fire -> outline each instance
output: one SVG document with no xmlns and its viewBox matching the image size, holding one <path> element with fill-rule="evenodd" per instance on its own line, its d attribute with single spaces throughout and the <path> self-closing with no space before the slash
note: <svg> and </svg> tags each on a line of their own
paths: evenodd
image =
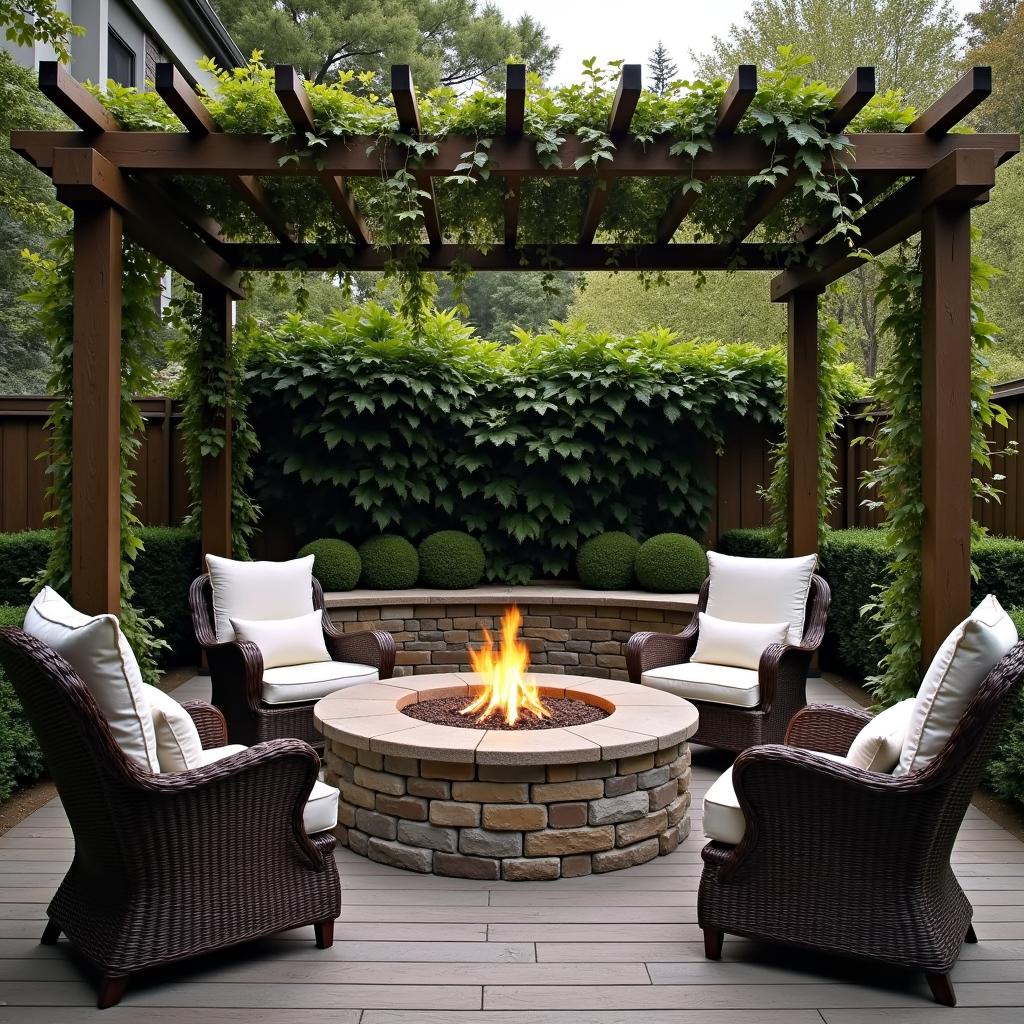
<svg viewBox="0 0 1024 1024">
<path fill-rule="evenodd" d="M 478 712 L 477 721 L 481 721 L 498 712 L 502 713 L 508 726 L 514 726 L 522 710 L 527 710 L 540 717 L 550 717 L 548 710 L 542 704 L 537 686 L 525 678 L 525 672 L 529 665 L 529 650 L 517 637 L 523 619 L 517 607 L 512 605 L 502 617 L 500 650 L 496 652 L 491 634 L 484 629 L 485 643 L 479 650 L 469 649 L 469 659 L 473 670 L 483 676 L 485 686 L 477 698 L 460 712 L 465 715 Z"/>
</svg>

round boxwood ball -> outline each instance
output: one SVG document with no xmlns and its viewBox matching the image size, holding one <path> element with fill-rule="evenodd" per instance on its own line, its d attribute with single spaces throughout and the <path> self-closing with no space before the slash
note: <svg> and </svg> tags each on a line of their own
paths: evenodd
<svg viewBox="0 0 1024 1024">
<path fill-rule="evenodd" d="M 660 592 L 686 593 L 698 591 L 707 574 L 707 556 L 697 541 L 690 537 L 675 533 L 665 533 L 651 537 L 640 546 L 636 555 L 635 568 L 638 583 L 643 589 Z"/>
<path fill-rule="evenodd" d="M 358 582 L 361 570 L 361 561 L 358 553 L 352 544 L 336 538 L 325 538 L 312 541 L 301 548 L 298 554 L 299 558 L 314 554 L 313 574 L 320 582 L 325 591 L 343 591 L 352 590 Z"/>
<path fill-rule="evenodd" d="M 369 589 L 402 589 L 414 586 L 419 574 L 419 561 L 416 550 L 409 541 L 396 535 L 383 534 L 365 541 L 358 550 L 362 565 L 361 584 Z"/>
<path fill-rule="evenodd" d="M 579 549 L 576 556 L 576 567 L 579 578 L 583 585 L 590 588 L 612 590 L 629 588 L 634 583 L 634 562 L 640 545 L 636 539 L 623 532 L 616 531 L 599 535 L 586 541 Z"/>
<path fill-rule="evenodd" d="M 454 530 L 447 530 L 430 534 L 420 544 L 418 550 L 421 585 L 443 589 L 458 589 L 472 587 L 479 583 L 483 577 L 485 568 L 484 550 L 478 540 L 466 533 Z"/>
</svg>

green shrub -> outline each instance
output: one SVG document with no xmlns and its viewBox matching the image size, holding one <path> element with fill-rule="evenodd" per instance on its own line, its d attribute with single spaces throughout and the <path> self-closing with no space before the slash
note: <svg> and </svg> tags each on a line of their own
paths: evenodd
<svg viewBox="0 0 1024 1024">
<path fill-rule="evenodd" d="M 580 547 L 576 557 L 576 568 L 580 581 L 585 587 L 608 590 L 627 589 L 634 584 L 634 566 L 640 545 L 637 540 L 624 532 L 614 531 L 591 538 Z"/>
<path fill-rule="evenodd" d="M 38 778 L 44 772 L 44 763 L 33 733 L 11 684 L 0 666 L 0 801 L 6 800 L 16 786 L 25 784 Z M 0 627 L 21 626 L 25 617 L 26 608 L 0 604 Z"/>
<path fill-rule="evenodd" d="M 166 665 L 198 662 L 199 651 L 192 623 L 188 594 L 192 582 L 201 572 L 200 543 L 196 531 L 188 527 L 149 526 L 140 528 L 138 532 L 145 548 L 138 553 L 131 580 L 135 591 L 135 602 L 142 614 L 158 619 L 163 624 L 158 633 L 170 645 L 170 650 L 160 652 L 159 662 Z"/>
<path fill-rule="evenodd" d="M 407 539 L 394 535 L 383 534 L 365 541 L 358 550 L 362 568 L 360 581 L 363 586 L 372 589 L 403 589 L 415 586 L 419 573 L 419 559 L 415 548 Z"/>
<path fill-rule="evenodd" d="M 739 528 L 724 532 L 719 538 L 715 550 L 721 553 L 739 557 L 776 557 L 780 554 L 772 542 L 770 529 L 766 527 L 757 528 Z"/>
<path fill-rule="evenodd" d="M 15 533 L 0 534 L 0 604 L 19 605 L 30 602 L 28 587 L 19 581 L 36 575 L 46 564 L 53 537 L 53 530 L 35 530 Z"/>
<path fill-rule="evenodd" d="M 641 588 L 652 591 L 681 593 L 698 591 L 707 574 L 707 558 L 699 543 L 691 537 L 675 533 L 664 533 L 650 538 L 642 544 L 636 554 L 635 571 L 637 581 Z"/>
<path fill-rule="evenodd" d="M 996 794 L 1024 804 L 1024 687 L 1020 687 L 1013 699 L 1013 704 L 1005 730 L 987 768 L 986 781 Z M 1024 607 L 1010 608 L 1009 613 L 1014 622 L 1021 637 L 1024 637 Z"/>
<path fill-rule="evenodd" d="M 354 589 L 359 580 L 362 568 L 359 554 L 353 545 L 343 540 L 335 538 L 323 538 L 309 543 L 302 547 L 298 553 L 299 557 L 304 557 L 310 554 L 314 555 L 314 563 L 313 572 L 325 591 L 346 591 Z"/>
<path fill-rule="evenodd" d="M 437 532 L 428 536 L 419 545 L 418 552 L 420 571 L 420 583 L 425 586 L 446 589 L 458 589 L 476 586 L 482 580 L 485 569 L 485 558 L 483 548 L 478 540 L 466 533 L 453 530 Z"/>
</svg>

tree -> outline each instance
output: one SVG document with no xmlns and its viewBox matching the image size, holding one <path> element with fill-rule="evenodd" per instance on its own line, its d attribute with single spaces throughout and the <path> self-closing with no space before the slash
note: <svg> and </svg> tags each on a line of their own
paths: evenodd
<svg viewBox="0 0 1024 1024">
<path fill-rule="evenodd" d="M 218 13 L 243 51 L 262 50 L 267 62 L 293 64 L 309 79 L 320 83 L 343 69 L 378 71 L 384 83 L 391 63 L 409 63 L 419 88 L 460 85 L 484 79 L 503 81 L 505 64 L 511 55 L 524 60 L 543 77 L 553 69 L 559 50 L 548 41 L 544 27 L 525 14 L 515 23 L 506 22 L 497 6 L 470 0 L 348 0 L 343 4 L 328 0 L 213 0 Z"/>
<path fill-rule="evenodd" d="M 4 27 L 6 39 L 20 46 L 28 46 L 37 41 L 50 44 L 59 58 L 67 64 L 71 59 L 68 43 L 70 35 L 83 35 L 86 31 L 73 23 L 69 15 L 58 8 L 58 0 L 0 0 L 0 27 Z"/>
<path fill-rule="evenodd" d="M 1020 0 L 981 0 L 979 10 L 965 15 L 967 30 L 966 40 L 968 49 L 973 50 L 984 45 L 1005 31 L 1020 5 Z"/>
<path fill-rule="evenodd" d="M 967 60 L 970 65 L 990 65 L 993 70 L 994 94 L 977 109 L 971 120 L 973 125 L 983 131 L 1021 131 L 1024 127 L 1024 4 L 1018 3 L 1001 29 L 968 53 Z M 995 22 L 985 23 L 994 27 Z"/>
<path fill-rule="evenodd" d="M 838 87 L 858 63 L 877 67 L 879 89 L 901 89 L 909 102 L 921 108 L 948 87 L 959 69 L 958 39 L 962 26 L 950 0 L 848 0 L 844 4 L 831 0 L 754 0 L 742 24 L 733 24 L 725 37 L 715 37 L 710 52 L 694 58 L 703 77 L 731 77 L 740 62 L 774 65 L 779 44 L 792 44 L 798 52 L 814 55 L 813 75 Z"/>
<path fill-rule="evenodd" d="M 661 40 L 659 40 L 649 59 L 648 66 L 652 76 L 650 89 L 659 95 L 664 95 L 670 85 L 675 79 L 678 69 Z"/>
</svg>

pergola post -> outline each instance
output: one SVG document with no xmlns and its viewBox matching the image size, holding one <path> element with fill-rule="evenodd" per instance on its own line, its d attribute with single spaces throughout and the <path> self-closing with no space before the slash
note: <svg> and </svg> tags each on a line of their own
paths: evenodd
<svg viewBox="0 0 1024 1024">
<path fill-rule="evenodd" d="M 971 338 L 970 295 L 970 206 L 966 203 L 936 203 L 924 209 L 922 224 L 922 500 L 925 508 L 921 560 L 921 615 L 922 661 L 927 664 L 949 631 L 969 613 L 970 605 L 971 478 L 972 474 L 970 441 L 971 419 L 970 366 Z"/>
<path fill-rule="evenodd" d="M 232 554 L 232 519 L 231 515 L 232 493 L 232 420 L 230 406 L 208 427 L 224 430 L 225 444 L 218 456 L 203 456 L 201 464 L 201 548 L 204 559 L 207 553 L 230 558 Z M 202 329 L 208 333 L 208 340 L 227 351 L 231 343 L 233 298 L 225 289 L 211 287 L 202 290 Z"/>
<path fill-rule="evenodd" d="M 120 613 L 120 428 L 122 284 L 122 214 L 111 205 L 82 204 L 74 210 L 72 409 L 72 446 L 71 599 L 76 608 L 88 614 Z"/>
<path fill-rule="evenodd" d="M 804 555 L 818 552 L 818 293 L 812 289 L 800 289 L 788 296 L 787 403 L 788 516 L 788 554 Z"/>
</svg>

